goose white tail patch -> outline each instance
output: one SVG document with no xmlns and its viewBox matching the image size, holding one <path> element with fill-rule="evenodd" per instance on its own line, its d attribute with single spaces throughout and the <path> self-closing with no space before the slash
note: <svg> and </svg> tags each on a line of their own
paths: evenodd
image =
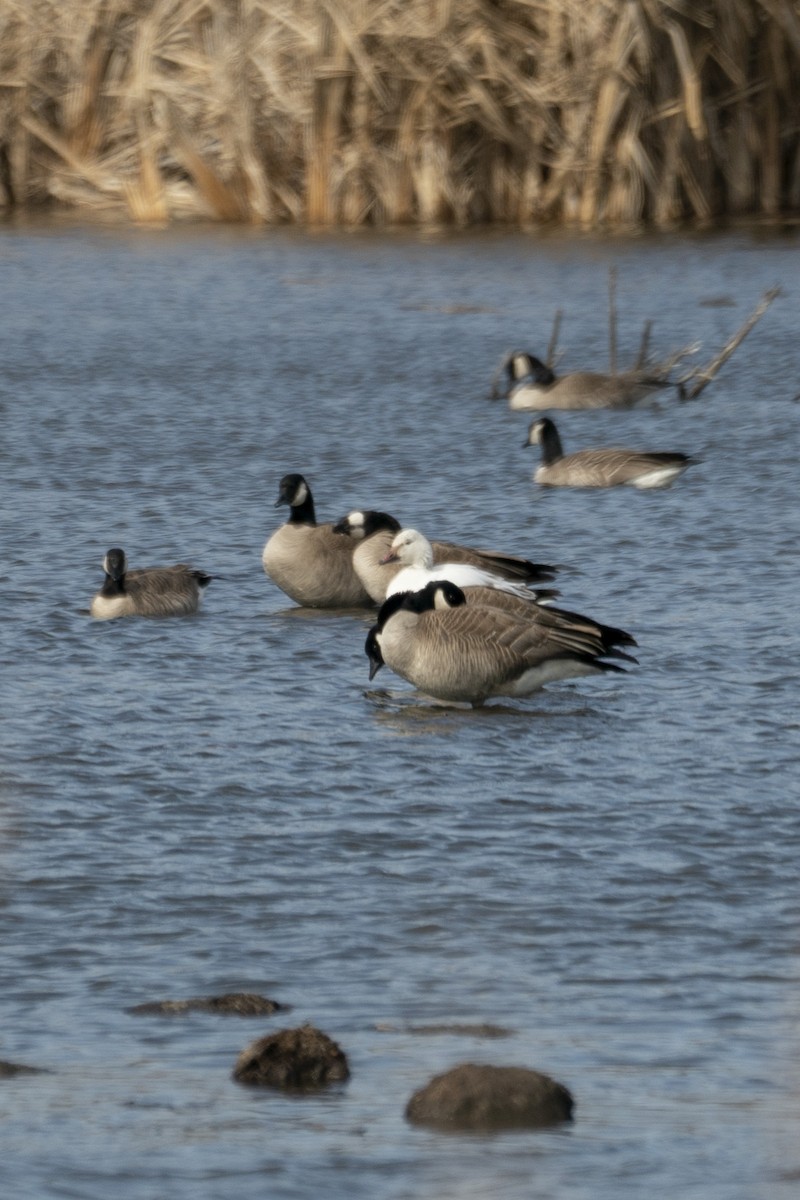
<svg viewBox="0 0 800 1200">
<path fill-rule="evenodd" d="M 684 471 L 685 463 L 666 467 L 660 467 L 639 476 L 631 481 L 634 486 L 641 489 L 663 487 L 668 485 Z"/>
</svg>

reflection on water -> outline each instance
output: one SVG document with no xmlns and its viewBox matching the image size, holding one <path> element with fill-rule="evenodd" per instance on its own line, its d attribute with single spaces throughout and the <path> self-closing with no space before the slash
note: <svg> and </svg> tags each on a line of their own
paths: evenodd
<svg viewBox="0 0 800 1200">
<path fill-rule="evenodd" d="M 657 1194 L 789 1197 L 796 1185 L 793 997 L 797 986 L 795 633 L 798 247 L 795 239 L 730 237 L 600 242 L 498 235 L 427 240 L 217 231 L 5 230 L 0 234 L 4 509 L 2 654 L 4 659 L 0 820 L 3 1058 L 51 1072 L 4 1080 L 0 1100 L 8 1194 L 195 1198 L 418 1197 L 557 1195 L 565 1200 Z M 625 676 L 558 684 L 527 700 L 462 710 L 432 703 L 386 670 L 372 687 L 363 648 L 370 613 L 297 610 L 263 575 L 260 550 L 283 514 L 272 507 L 279 477 L 295 469 L 310 478 L 321 521 L 358 507 L 382 509 L 429 533 L 561 563 L 561 604 L 633 632 L 639 661 Z M 564 439 L 575 446 L 623 444 L 688 451 L 704 460 L 666 493 L 536 490 L 522 439 L 529 417 L 487 400 L 492 371 L 511 345 L 545 354 L 555 307 L 563 307 L 563 365 L 606 368 L 608 265 L 618 266 L 620 359 L 635 356 L 646 317 L 659 354 L 698 338 L 710 357 L 775 281 L 785 292 L 696 405 L 661 399 L 639 411 L 562 414 Z M 531 1065 L 567 1083 L 578 1101 L 572 1129 L 485 1139 L 449 1138 L 408 1127 L 402 1116 L 408 1097 L 434 1073 L 464 1060 Z M 236 1088 L 229 1071 L 248 1039 L 308 1019 L 338 1040 L 351 1061 L 352 1079 L 343 1091 L 300 1099 Z M 115 544 L 138 564 L 190 560 L 217 576 L 192 620 L 92 623 L 85 615 L 106 549 Z M 130 1018 L 134 1004 L 234 991 L 262 992 L 292 1006 L 291 1018 Z M 488 1025 L 509 1031 L 500 1043 L 479 1034 Z"/>
</svg>

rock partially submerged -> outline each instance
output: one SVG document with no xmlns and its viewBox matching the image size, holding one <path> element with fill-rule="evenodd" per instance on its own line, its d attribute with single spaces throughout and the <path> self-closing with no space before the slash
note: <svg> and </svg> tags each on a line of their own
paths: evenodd
<svg viewBox="0 0 800 1200">
<path fill-rule="evenodd" d="M 240 1053 L 233 1071 L 234 1079 L 244 1084 L 300 1091 L 313 1090 L 348 1079 L 350 1072 L 345 1054 L 332 1039 L 312 1025 L 307 1024 L 297 1028 L 281 1030 L 253 1042 Z"/>
<path fill-rule="evenodd" d="M 513 1030 L 487 1023 L 474 1024 L 444 1023 L 440 1024 L 396 1025 L 389 1023 L 380 1023 L 375 1026 L 376 1031 L 383 1033 L 399 1033 L 423 1036 L 433 1036 L 448 1035 L 498 1039 L 512 1036 Z"/>
<path fill-rule="evenodd" d="M 9 1078 L 21 1075 L 26 1075 L 48 1073 L 45 1069 L 31 1066 L 23 1064 L 10 1062 L 5 1060 L 0 1060 L 0 1078 Z"/>
<path fill-rule="evenodd" d="M 165 1000 L 142 1003 L 126 1010 L 133 1015 L 182 1015 L 189 1012 L 200 1011 L 235 1015 L 248 1017 L 270 1015 L 287 1007 L 271 999 L 252 993 L 230 993 L 217 997 L 198 997 L 180 1000 Z"/>
<path fill-rule="evenodd" d="M 412 1123 L 453 1130 L 482 1131 L 550 1126 L 571 1119 L 574 1105 L 572 1095 L 566 1087 L 544 1074 L 527 1068 L 463 1064 L 433 1078 L 412 1096 L 406 1108 L 405 1117 Z"/>
</svg>

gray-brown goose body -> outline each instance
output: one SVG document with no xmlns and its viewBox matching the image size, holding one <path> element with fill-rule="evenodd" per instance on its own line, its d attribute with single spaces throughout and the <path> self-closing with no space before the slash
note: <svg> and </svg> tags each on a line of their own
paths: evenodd
<svg viewBox="0 0 800 1200">
<path fill-rule="evenodd" d="M 191 615 L 197 611 L 203 591 L 213 577 L 186 564 L 178 564 L 167 567 L 135 569 L 129 572 L 124 550 L 112 547 L 106 554 L 103 563 L 105 575 L 103 585 L 91 600 L 90 613 L 96 619 L 109 619 L 134 616 L 159 617 Z"/>
<path fill-rule="evenodd" d="M 439 700 L 480 705 L 494 696 L 525 697 L 552 681 L 625 670 L 621 666 L 603 661 L 604 651 L 590 632 L 583 637 L 578 629 L 551 629 L 496 607 L 466 604 L 463 590 L 448 582 L 433 581 L 419 592 L 394 595 L 384 603 L 364 645 L 370 664 L 370 679 L 384 663 L 424 693 Z"/>
<path fill-rule="evenodd" d="M 668 380 L 650 374 L 645 370 L 632 370 L 613 375 L 586 371 L 571 372 L 559 377 L 536 357 L 524 352 L 517 352 L 510 356 L 505 368 L 508 375 L 507 397 L 509 406 L 513 411 L 547 410 L 583 410 L 633 407 L 656 390 L 670 386 Z"/>
<path fill-rule="evenodd" d="M 317 524 L 313 499 L 309 486 L 302 475 L 292 473 L 281 478 L 276 506 L 288 504 L 291 512 L 288 521 L 274 532 L 265 545 L 262 556 L 264 570 L 277 586 L 298 604 L 305 607 L 326 608 L 372 607 L 371 599 L 358 577 L 353 566 L 353 543 L 335 532 L 331 523 Z"/>
<path fill-rule="evenodd" d="M 395 577 L 405 565 L 401 560 L 387 560 L 395 538 L 401 530 L 400 522 L 388 514 L 372 510 L 351 512 L 334 526 L 335 530 L 354 541 L 353 566 L 362 583 L 376 604 L 383 603 Z M 433 564 L 454 563 L 471 566 L 491 573 L 510 582 L 531 584 L 552 581 L 558 568 L 548 564 L 537 563 L 520 556 L 465 546 L 447 541 L 435 540 L 430 543 L 433 555 Z"/>
<path fill-rule="evenodd" d="M 558 632 L 565 643 L 573 634 L 575 649 L 586 649 L 588 638 L 598 655 L 637 661 L 628 652 L 620 647 L 635 647 L 637 643 L 631 635 L 622 629 L 605 624 L 583 614 L 564 609 L 551 603 L 552 598 L 558 596 L 558 591 L 531 591 L 530 598 L 522 598 L 516 595 L 496 589 L 477 587 L 466 587 L 461 589 L 468 605 L 501 608 L 521 619 L 537 623 L 544 629 Z"/>
<path fill-rule="evenodd" d="M 540 445 L 542 460 L 533 477 L 535 482 L 544 486 L 564 486 L 588 488 L 630 486 L 640 489 L 662 488 L 668 486 L 695 461 L 687 455 L 679 452 L 648 452 L 622 448 L 606 448 L 586 449 L 565 455 L 557 428 L 550 418 L 540 418 L 531 423 L 525 445 Z"/>
</svg>

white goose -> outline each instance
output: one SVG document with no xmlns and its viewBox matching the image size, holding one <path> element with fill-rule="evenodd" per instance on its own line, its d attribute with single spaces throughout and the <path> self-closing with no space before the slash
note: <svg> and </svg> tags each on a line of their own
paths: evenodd
<svg viewBox="0 0 800 1200">
<path fill-rule="evenodd" d="M 394 538 L 388 553 L 380 560 L 385 563 L 399 562 L 402 568 L 389 583 L 386 594 L 387 599 L 401 592 L 417 592 L 433 581 L 447 580 L 461 588 L 472 587 L 486 587 L 499 589 L 527 599 L 531 599 L 531 593 L 525 584 L 506 579 L 488 570 L 467 563 L 453 562 L 441 562 L 434 564 L 433 548 L 427 538 L 416 529 L 403 529 Z"/>
<path fill-rule="evenodd" d="M 345 535 L 354 542 L 352 561 L 357 575 L 375 603 L 380 604 L 386 599 L 388 586 L 404 565 L 399 561 L 385 561 L 393 540 L 403 527 L 391 514 L 373 510 L 357 510 L 349 513 L 334 525 L 334 531 Z M 432 540 L 433 563 L 466 563 L 517 583 L 535 584 L 552 580 L 558 568 L 548 564 L 536 563 L 521 556 L 467 546 L 447 541 Z"/>
</svg>

